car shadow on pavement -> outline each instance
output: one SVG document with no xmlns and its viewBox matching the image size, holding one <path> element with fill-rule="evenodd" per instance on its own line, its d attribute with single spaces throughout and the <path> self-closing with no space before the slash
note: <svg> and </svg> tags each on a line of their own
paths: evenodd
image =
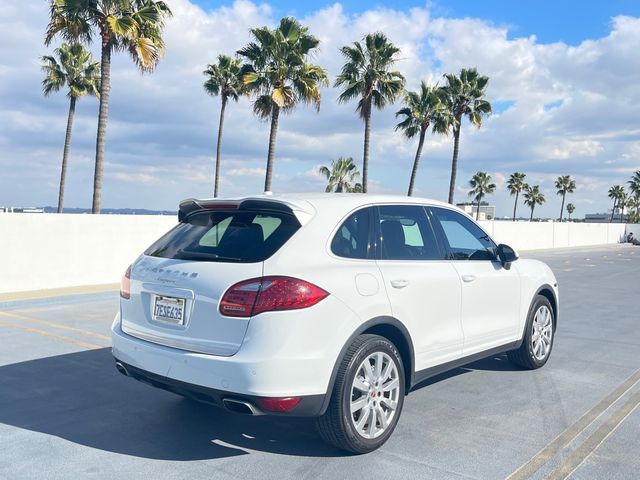
<svg viewBox="0 0 640 480">
<path fill-rule="evenodd" d="M 252 417 L 227 412 L 219 408 L 187 400 L 165 391 L 152 388 L 122 375 L 116 371 L 110 349 L 104 348 L 22 362 L 0 367 L 0 423 L 59 437 L 75 443 L 107 451 L 147 458 L 167 460 L 197 460 L 230 457 L 260 451 L 291 455 L 321 457 L 343 456 L 347 454 L 324 443 L 317 435 L 310 418 Z"/>
</svg>

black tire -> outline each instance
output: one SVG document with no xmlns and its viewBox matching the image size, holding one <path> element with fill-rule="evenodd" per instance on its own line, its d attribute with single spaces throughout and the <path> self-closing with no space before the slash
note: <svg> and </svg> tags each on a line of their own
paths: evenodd
<svg viewBox="0 0 640 480">
<path fill-rule="evenodd" d="M 377 449 L 386 442 L 393 432 L 400 417 L 404 401 L 405 385 L 405 375 L 401 356 L 394 344 L 387 339 L 377 335 L 365 334 L 357 337 L 349 347 L 339 367 L 331 397 L 326 413 L 316 419 L 316 426 L 319 434 L 324 440 L 340 449 L 357 454 L 367 453 Z M 350 409 L 352 384 L 359 368 L 365 359 L 374 352 L 383 352 L 394 362 L 398 372 L 399 390 L 395 412 L 388 425 L 381 435 L 372 439 L 366 438 L 358 433 L 352 422 Z"/>
<path fill-rule="evenodd" d="M 513 363 L 526 369 L 538 369 L 545 365 L 551 354 L 555 337 L 555 318 L 554 311 L 550 302 L 544 295 L 537 295 L 533 301 L 529 311 L 521 345 L 518 349 L 508 352 L 508 357 Z M 552 324 L 550 345 L 546 354 L 542 359 L 537 358 L 534 353 L 532 340 L 534 332 L 533 326 L 535 315 L 541 307 L 546 307 L 550 313 Z"/>
</svg>

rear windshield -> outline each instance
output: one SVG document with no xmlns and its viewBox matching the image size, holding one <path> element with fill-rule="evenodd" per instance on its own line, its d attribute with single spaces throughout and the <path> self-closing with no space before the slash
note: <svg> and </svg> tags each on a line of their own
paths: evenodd
<svg viewBox="0 0 640 480">
<path fill-rule="evenodd" d="M 264 261 L 281 248 L 300 227 L 298 220 L 292 215 L 280 212 L 236 210 L 204 211 L 193 214 L 153 244 L 145 253 L 146 255 L 165 258 L 203 261 L 248 263 Z"/>
</svg>

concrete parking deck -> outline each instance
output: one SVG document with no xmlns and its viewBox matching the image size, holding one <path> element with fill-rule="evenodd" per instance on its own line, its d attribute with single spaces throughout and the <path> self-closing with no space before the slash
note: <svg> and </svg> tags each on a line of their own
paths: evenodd
<svg viewBox="0 0 640 480">
<path fill-rule="evenodd" d="M 118 305 L 117 292 L 0 303 L 0 479 L 138 478 L 171 479 L 225 478 L 298 479 L 386 478 L 571 479 L 637 479 L 640 471 L 640 334 L 640 247 L 619 246 L 596 249 L 558 250 L 524 255 L 546 261 L 555 270 L 561 289 L 561 313 L 553 355 L 545 368 L 533 372 L 516 369 L 502 356 L 480 361 L 432 379 L 409 395 L 397 430 L 382 450 L 365 456 L 350 456 L 325 445 L 317 437 L 309 420 L 241 416 L 189 401 L 129 379 L 116 372 L 109 349 L 109 327 Z"/>
</svg>

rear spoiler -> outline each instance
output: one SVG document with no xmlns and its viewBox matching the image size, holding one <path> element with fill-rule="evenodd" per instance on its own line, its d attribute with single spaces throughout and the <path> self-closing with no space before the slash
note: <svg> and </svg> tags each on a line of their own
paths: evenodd
<svg viewBox="0 0 640 480">
<path fill-rule="evenodd" d="M 223 200 L 200 200 L 191 198 L 182 201 L 179 205 L 178 218 L 179 222 L 184 222 L 191 214 L 206 210 L 214 210 L 218 209 L 223 210 L 237 209 L 256 210 L 260 210 L 284 213 L 295 215 L 301 223 L 305 224 L 312 214 L 312 212 L 306 210 L 302 210 L 282 201 L 259 199 Z"/>
</svg>

